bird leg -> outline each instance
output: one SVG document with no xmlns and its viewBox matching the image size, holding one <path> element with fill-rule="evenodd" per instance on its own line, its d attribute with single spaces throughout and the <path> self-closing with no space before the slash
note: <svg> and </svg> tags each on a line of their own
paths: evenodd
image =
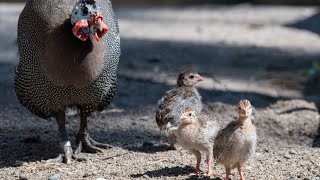
<svg viewBox="0 0 320 180">
<path fill-rule="evenodd" d="M 70 141 L 67 140 L 67 136 L 65 126 L 65 113 L 66 112 L 62 111 L 58 113 L 56 117 L 55 116 L 58 126 L 59 136 L 61 141 L 60 145 L 62 152 L 57 158 L 47 160 L 46 162 L 49 163 L 60 163 L 65 162 L 65 163 L 70 165 L 73 154 L 73 152 Z"/>
<path fill-rule="evenodd" d="M 197 159 L 196 165 L 195 172 L 198 174 L 202 172 L 200 169 L 201 155 L 200 151 L 195 150 L 191 150 L 191 151 L 196 157 L 196 161 Z"/>
<path fill-rule="evenodd" d="M 238 163 L 237 166 L 238 171 L 240 176 L 240 180 L 245 180 L 243 171 L 240 163 Z"/>
<path fill-rule="evenodd" d="M 176 150 L 176 148 L 174 144 L 174 134 L 171 130 L 169 133 L 170 146 L 169 149 L 172 150 Z"/>
<path fill-rule="evenodd" d="M 209 176 L 214 175 L 216 175 L 212 173 L 211 166 L 212 152 L 211 150 L 211 152 L 209 151 L 206 156 L 207 170 L 207 175 Z"/>
<path fill-rule="evenodd" d="M 230 173 L 231 169 L 230 166 L 226 166 L 225 164 L 226 177 L 225 180 L 229 180 Z"/>
<path fill-rule="evenodd" d="M 107 149 L 112 148 L 114 147 L 110 145 L 97 142 L 91 138 L 88 132 L 87 122 L 87 116 L 84 109 L 80 109 L 80 128 L 77 137 L 77 141 L 78 147 L 76 151 L 75 150 L 75 154 L 80 153 L 83 148 L 86 152 L 91 153 L 96 153 L 103 152 L 102 148 L 103 149 Z"/>
</svg>

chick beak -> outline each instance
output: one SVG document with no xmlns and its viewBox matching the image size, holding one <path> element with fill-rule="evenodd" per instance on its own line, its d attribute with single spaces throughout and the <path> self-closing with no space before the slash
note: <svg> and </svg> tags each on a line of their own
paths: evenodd
<svg viewBox="0 0 320 180">
<path fill-rule="evenodd" d="M 242 109 L 244 117 L 249 117 L 249 112 L 248 111 L 243 109 L 243 111 Z"/>
<path fill-rule="evenodd" d="M 186 122 L 187 121 L 187 117 L 183 116 L 181 116 L 180 121 L 182 122 Z"/>
<path fill-rule="evenodd" d="M 202 76 L 198 75 L 197 78 L 198 83 L 199 82 L 204 80 L 204 78 Z"/>
</svg>

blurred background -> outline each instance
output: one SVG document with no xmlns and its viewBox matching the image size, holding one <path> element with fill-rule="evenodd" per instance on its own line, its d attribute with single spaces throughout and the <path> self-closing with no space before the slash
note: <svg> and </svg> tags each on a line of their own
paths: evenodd
<svg viewBox="0 0 320 180">
<path fill-rule="evenodd" d="M 154 0 L 114 0 L 113 3 L 115 5 L 132 4 L 130 5 L 153 4 L 151 5 L 158 4 L 174 5 L 191 4 L 196 4 L 203 3 L 210 4 L 208 3 L 215 4 L 219 4 L 217 3 L 224 4 L 247 3 L 264 4 L 280 4 L 301 5 L 319 5 L 320 1 L 318 0 L 164 0 L 160 1 Z M 26 2 L 26 0 L 0 0 L 0 2 Z"/>
</svg>

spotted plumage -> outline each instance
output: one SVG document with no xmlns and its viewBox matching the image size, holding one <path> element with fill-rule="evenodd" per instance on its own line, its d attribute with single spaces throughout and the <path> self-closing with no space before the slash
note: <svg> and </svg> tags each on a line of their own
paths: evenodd
<svg viewBox="0 0 320 180">
<path fill-rule="evenodd" d="M 14 83 L 16 94 L 20 102 L 34 114 L 43 118 L 55 117 L 59 126 L 59 130 L 62 140 L 67 140 L 64 125 L 64 120 L 65 112 L 68 108 L 75 107 L 79 108 L 81 112 L 81 125 L 77 140 L 82 141 L 86 130 L 86 117 L 95 111 L 101 111 L 107 107 L 112 100 L 116 92 L 117 78 L 116 74 L 118 62 L 120 54 L 120 39 L 118 25 L 109 0 L 97 0 L 96 2 L 101 8 L 101 12 L 109 29 L 107 34 L 97 43 L 92 36 L 89 41 L 83 42 L 76 38 L 72 33 L 71 14 L 72 10 L 78 1 L 72 0 L 29 0 L 22 12 L 19 18 L 18 27 L 18 44 L 20 57 L 20 61 L 15 70 L 15 78 Z M 94 152 L 94 149 L 89 150 L 87 145 L 87 151 Z"/>
<path fill-rule="evenodd" d="M 177 87 L 171 90 L 167 91 L 163 97 L 158 101 L 158 107 L 156 113 L 156 122 L 160 129 L 161 130 L 167 130 L 170 136 L 171 149 L 175 149 L 173 139 L 172 129 L 173 130 L 177 129 L 180 123 L 180 110 L 181 110 L 187 107 L 194 107 L 199 114 L 202 109 L 202 104 L 201 97 L 194 85 L 203 80 L 203 79 L 200 75 L 193 71 L 185 71 L 180 73 L 177 80 Z"/>
<path fill-rule="evenodd" d="M 241 179 L 245 179 L 242 170 L 242 165 L 254 154 L 256 147 L 257 140 L 256 129 L 252 123 L 251 118 L 252 110 L 250 101 L 246 100 L 241 100 L 238 104 L 239 119 L 230 123 L 223 129 L 219 132 L 214 145 L 213 150 L 213 154 L 218 163 L 224 164 L 226 171 L 226 179 L 229 179 L 230 170 L 237 167 L 240 174 Z"/>
<path fill-rule="evenodd" d="M 197 159 L 196 172 L 200 172 L 201 151 L 206 154 L 206 159 L 208 167 L 207 171 L 208 175 L 211 175 L 211 161 L 213 153 L 213 149 L 212 149 L 214 142 L 215 138 L 217 135 L 220 128 L 219 122 L 213 117 L 207 114 L 197 114 L 196 110 L 192 108 L 187 108 L 182 111 L 180 119 L 181 123 L 178 129 L 177 137 L 179 145 L 188 150 L 195 155 Z"/>
</svg>

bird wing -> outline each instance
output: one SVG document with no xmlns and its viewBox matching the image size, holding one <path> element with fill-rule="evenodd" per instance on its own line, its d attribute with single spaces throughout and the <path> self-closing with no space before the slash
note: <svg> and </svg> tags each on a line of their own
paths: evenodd
<svg viewBox="0 0 320 180">
<path fill-rule="evenodd" d="M 179 126 L 180 122 L 179 118 L 181 110 L 187 107 L 193 106 L 193 102 L 189 99 L 186 97 L 190 96 L 190 95 L 181 89 L 176 88 L 178 89 L 173 89 L 166 92 L 164 96 L 158 101 L 158 108 L 156 112 L 156 121 L 161 130 L 162 129 L 166 127 L 164 126 L 171 126 L 166 128 L 176 128 Z"/>
<path fill-rule="evenodd" d="M 200 132 L 200 138 L 206 138 L 211 142 L 215 141 L 214 140 L 217 136 L 220 129 L 220 125 L 219 121 L 212 116 L 208 114 L 201 114 L 199 118 L 199 121 L 201 125 Z"/>
</svg>

